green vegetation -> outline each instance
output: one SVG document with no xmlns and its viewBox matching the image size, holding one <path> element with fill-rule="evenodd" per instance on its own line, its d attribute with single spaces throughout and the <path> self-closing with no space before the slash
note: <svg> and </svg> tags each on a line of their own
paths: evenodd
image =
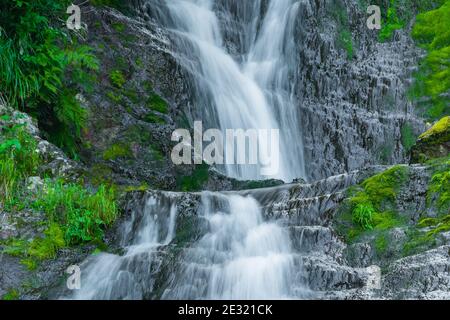
<svg viewBox="0 0 450 320">
<path fill-rule="evenodd" d="M 32 136 L 26 132 L 23 124 L 11 124 L 2 128 L 0 132 L 0 193 L 2 196 L 0 199 L 0 204 L 9 205 L 14 203 L 14 198 L 18 196 L 20 183 L 27 177 L 36 173 L 36 169 L 40 161 L 38 153 L 36 151 L 36 142 Z M 3 115 L 2 118 L 5 120 L 11 116 Z"/>
<path fill-rule="evenodd" d="M 112 70 L 110 77 L 111 83 L 117 87 L 118 88 L 122 88 L 126 81 L 125 77 L 122 72 L 123 71 L 118 70 L 114 70 L 113 72 Z"/>
<path fill-rule="evenodd" d="M 59 27 L 58 17 L 65 16 L 65 12 L 71 1 L 31 0 L 12 0 L 0 2 L 0 77 L 0 91 L 9 104 L 28 112 L 37 117 L 42 128 L 49 132 L 49 138 L 56 144 L 66 149 L 70 154 L 75 155 L 76 151 L 76 143 L 85 124 L 86 112 L 81 106 L 75 97 L 76 93 L 82 90 L 89 90 L 93 77 L 92 71 L 98 70 L 98 62 L 92 53 L 90 48 L 81 44 L 69 34 L 67 29 Z"/>
<path fill-rule="evenodd" d="M 405 21 L 403 21 L 398 17 L 397 12 L 397 8 L 396 4 L 398 4 L 398 2 L 394 0 L 390 0 L 390 4 L 387 10 L 386 18 L 382 21 L 382 29 L 380 30 L 379 37 L 380 41 L 384 42 L 385 41 L 391 39 L 394 31 L 397 30 L 401 29 L 404 27 Z"/>
<path fill-rule="evenodd" d="M 44 211 L 51 221 L 56 221 L 61 225 L 64 231 L 64 238 L 68 244 L 77 244 L 94 240 L 102 240 L 104 227 L 111 225 L 117 217 L 118 212 L 113 189 L 101 185 L 95 193 L 90 192 L 77 184 L 66 184 L 59 181 L 51 183 L 47 186 L 47 191 L 42 194 L 37 201 L 32 204 L 34 208 Z"/>
<path fill-rule="evenodd" d="M 103 230 L 114 222 L 118 214 L 114 189 L 100 185 L 96 191 L 87 190 L 82 184 L 68 183 L 62 180 L 56 180 L 46 179 L 44 187 L 32 194 L 23 187 L 26 179 L 39 173 L 38 168 L 42 161 L 39 156 L 35 139 L 26 130 L 25 125 L 14 123 L 21 119 L 14 119 L 8 115 L 2 115 L 0 121 L 4 122 L 0 134 L 0 194 L 0 205 L 13 213 L 24 209 L 37 211 L 45 213 L 46 220 L 39 222 L 46 228 L 42 237 L 37 237 L 29 241 L 24 239 L 9 239 L 3 252 L 8 254 L 22 257 L 21 262 L 31 270 L 35 269 L 40 261 L 54 258 L 58 250 L 66 246 L 92 241 L 100 241 L 103 236 Z"/>
<path fill-rule="evenodd" d="M 450 207 L 450 160 L 446 159 L 444 163 L 440 167 L 439 165 L 437 169 L 432 177 L 428 192 L 428 202 L 430 205 L 433 200 L 436 200 L 437 207 L 441 212 L 446 213 Z"/>
<path fill-rule="evenodd" d="M 424 133 L 419 136 L 419 139 L 424 141 L 433 140 L 428 142 L 438 143 L 442 142 L 438 140 L 446 141 L 450 141 L 450 116 L 446 116 L 448 117 L 444 117 L 437 122 L 428 130 Z M 436 139 L 436 137 L 440 137 L 440 139 Z"/>
<path fill-rule="evenodd" d="M 90 0 L 90 3 L 95 6 L 100 7 L 105 6 L 109 7 L 114 8 L 123 12 L 126 12 L 128 8 L 128 6 L 126 3 L 126 1 L 120 0 Z"/>
<path fill-rule="evenodd" d="M 146 103 L 147 107 L 152 110 L 155 111 L 165 114 L 169 113 L 168 112 L 168 106 L 166 102 L 159 96 L 155 94 L 151 94 Z"/>
<path fill-rule="evenodd" d="M 107 161 L 110 160 L 114 160 L 118 158 L 128 158 L 132 157 L 132 152 L 129 146 L 122 143 L 116 143 L 118 144 L 114 144 L 107 149 L 103 154 L 103 159 Z"/>
<path fill-rule="evenodd" d="M 209 174 L 209 166 L 206 164 L 203 164 L 196 166 L 191 176 L 184 176 L 178 179 L 178 187 L 181 191 L 186 192 L 200 191 L 202 188 L 204 183 L 208 182 Z"/>
<path fill-rule="evenodd" d="M 416 142 L 416 136 L 414 133 L 413 127 L 410 124 L 406 123 L 402 125 L 401 130 L 401 141 L 403 146 L 407 153 L 408 152 L 409 152 Z"/>
<path fill-rule="evenodd" d="M 18 300 L 20 298 L 20 294 L 19 294 L 18 290 L 14 289 L 10 289 L 2 298 L 2 300 Z"/>
<path fill-rule="evenodd" d="M 401 223 L 401 220 L 395 210 L 395 201 L 396 193 L 403 183 L 407 180 L 408 174 L 408 167 L 399 165 L 391 168 L 381 173 L 367 179 L 360 185 L 349 190 L 350 198 L 348 199 L 346 209 L 349 214 L 345 214 L 344 219 L 350 222 L 347 226 L 344 231 L 348 240 L 353 239 L 366 231 L 381 231 L 389 229 Z"/>
<path fill-rule="evenodd" d="M 329 13 L 337 23 L 337 43 L 336 43 L 339 48 L 344 49 L 347 53 L 347 57 L 350 61 L 354 56 L 354 48 L 352 34 L 350 30 L 350 25 L 347 10 L 345 4 L 341 1 L 335 1 L 332 6 L 329 10 Z"/>
<path fill-rule="evenodd" d="M 412 34 L 414 38 L 420 46 L 427 50 L 428 54 L 421 62 L 415 76 L 416 80 L 410 91 L 410 97 L 418 101 L 419 106 L 426 110 L 425 115 L 431 119 L 437 119 L 450 113 L 450 100 L 449 96 L 450 82 L 450 1 L 448 0 L 442 6 L 437 9 L 422 13 L 417 16 L 417 20 L 414 26 Z"/>
<path fill-rule="evenodd" d="M 114 22 L 116 23 L 112 23 L 112 26 L 115 31 L 120 33 L 124 32 L 126 27 L 125 24 L 124 24 L 120 22 Z"/>
</svg>

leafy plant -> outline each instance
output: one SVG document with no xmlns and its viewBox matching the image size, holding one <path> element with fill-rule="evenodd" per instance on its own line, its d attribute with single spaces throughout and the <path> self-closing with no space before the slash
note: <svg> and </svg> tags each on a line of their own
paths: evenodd
<svg viewBox="0 0 450 320">
<path fill-rule="evenodd" d="M 102 238 L 104 228 L 112 224 L 117 217 L 118 213 L 115 197 L 114 190 L 101 185 L 95 193 L 91 193 L 78 184 L 68 184 L 58 181 L 47 186 L 47 192 L 42 194 L 33 206 L 47 213 L 51 221 L 55 221 L 62 225 L 65 232 L 65 239 L 68 244 L 76 244 Z"/>
<path fill-rule="evenodd" d="M 88 46 L 81 45 L 62 28 L 58 27 L 58 16 L 65 16 L 65 10 L 71 1 L 31 0 L 12 0 L 0 2 L 0 77 L 0 91 L 13 106 L 20 108 L 36 116 L 45 130 L 54 129 L 48 137 L 59 136 L 58 144 L 73 153 L 74 140 L 78 138 L 80 130 L 84 125 L 85 112 L 75 98 L 75 93 L 81 89 L 88 89 L 92 75 L 88 72 L 98 70 L 98 62 Z"/>
</svg>

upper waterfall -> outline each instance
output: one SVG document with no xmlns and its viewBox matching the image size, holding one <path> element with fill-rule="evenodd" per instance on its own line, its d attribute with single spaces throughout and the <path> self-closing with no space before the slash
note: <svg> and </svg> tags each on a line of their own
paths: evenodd
<svg viewBox="0 0 450 320">
<path fill-rule="evenodd" d="M 203 117 L 202 121 L 212 128 L 227 129 L 280 129 L 280 167 L 278 173 L 272 177 L 290 181 L 299 177 L 306 177 L 304 165 L 302 136 L 299 113 L 293 101 L 295 81 L 295 72 L 291 69 L 297 67 L 293 32 L 298 9 L 298 1 L 290 0 L 272 0 L 264 13 L 263 1 L 232 1 L 225 6 L 213 0 L 171 0 L 166 2 L 168 14 L 159 16 L 163 23 L 173 30 L 175 53 L 180 62 L 192 75 L 194 82 L 195 109 Z M 222 168 L 229 177 L 248 180 L 262 179 L 260 172 L 260 165 L 228 165 Z M 233 44 L 227 43 L 226 36 L 238 32 Z M 266 148 L 268 141 L 262 139 L 258 142 L 260 152 Z M 236 46 L 240 48 L 241 54 L 232 53 L 230 47 Z M 232 3 L 236 6 L 232 9 L 226 7 Z"/>
</svg>

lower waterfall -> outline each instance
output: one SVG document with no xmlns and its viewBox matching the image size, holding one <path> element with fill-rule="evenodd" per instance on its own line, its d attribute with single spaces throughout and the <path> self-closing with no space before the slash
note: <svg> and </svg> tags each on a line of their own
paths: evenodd
<svg viewBox="0 0 450 320">
<path fill-rule="evenodd" d="M 274 222 L 264 222 L 259 205 L 256 200 L 249 196 L 210 194 L 205 193 L 202 200 L 204 208 L 203 216 L 208 222 L 209 230 L 203 237 L 183 254 L 183 266 L 164 293 L 163 298 L 190 299 L 204 298 L 209 299 L 279 299 L 291 297 L 291 279 L 295 271 L 292 251 L 290 244 L 289 234 Z"/>
<path fill-rule="evenodd" d="M 204 192 L 201 196 L 201 208 L 198 213 L 200 219 L 204 221 L 206 229 L 200 239 L 187 246 L 177 258 L 179 267 L 174 269 L 164 288 L 157 288 L 162 294 L 161 299 L 287 299 L 300 297 L 304 289 L 293 286 L 293 280 L 299 271 L 291 245 L 289 232 L 276 221 L 264 221 L 260 205 L 253 197 L 236 194 L 224 194 Z M 175 234 L 175 224 L 177 212 L 176 205 L 151 196 L 146 201 L 143 213 L 133 212 L 131 219 L 120 226 L 123 233 L 121 241 L 124 250 L 122 254 L 101 253 L 88 259 L 82 267 L 81 289 L 71 298 L 80 299 L 136 299 L 153 298 L 155 293 L 155 281 L 158 276 L 161 261 L 158 257 L 169 245 Z"/>
</svg>

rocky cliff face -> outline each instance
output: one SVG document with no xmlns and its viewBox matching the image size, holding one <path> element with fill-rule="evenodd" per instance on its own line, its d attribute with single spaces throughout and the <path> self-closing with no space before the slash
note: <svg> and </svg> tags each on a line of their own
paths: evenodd
<svg viewBox="0 0 450 320">
<path fill-rule="evenodd" d="M 297 86 L 297 92 L 303 119 L 303 134 L 305 138 L 305 153 L 309 166 L 308 171 L 313 179 L 322 178 L 338 173 L 348 172 L 369 165 L 381 163 L 389 164 L 406 162 L 408 157 L 405 148 L 402 144 L 402 127 L 409 126 L 416 135 L 424 131 L 424 122 L 415 116 L 413 106 L 405 95 L 411 80 L 411 74 L 421 53 L 415 46 L 406 29 L 395 33 L 393 42 L 379 43 L 376 30 L 369 30 L 366 25 L 367 15 L 358 1 L 306 1 L 301 3 L 296 37 L 300 55 L 299 78 Z M 350 39 L 344 40 L 346 32 L 350 33 Z M 342 46 L 342 41 L 348 44 Z"/>
</svg>

